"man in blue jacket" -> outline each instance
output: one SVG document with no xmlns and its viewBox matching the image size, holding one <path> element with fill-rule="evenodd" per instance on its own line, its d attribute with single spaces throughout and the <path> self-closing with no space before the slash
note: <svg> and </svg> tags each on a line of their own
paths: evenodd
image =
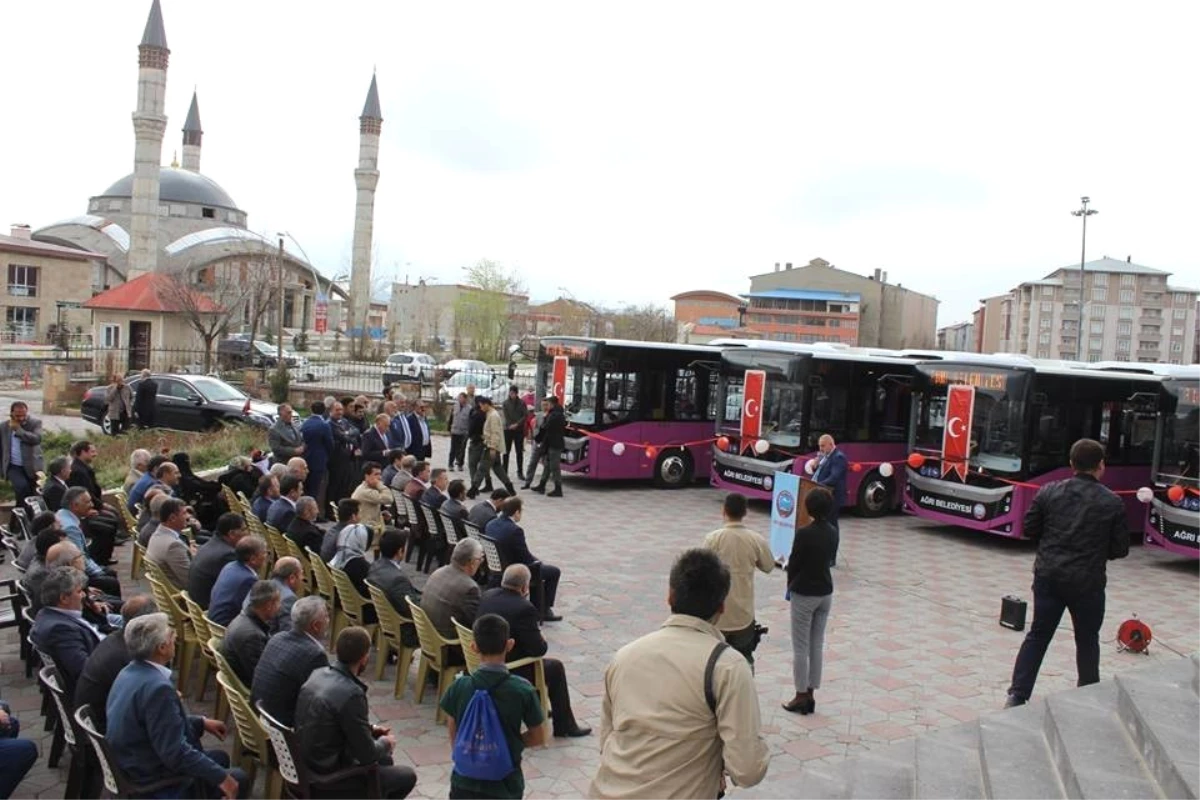
<svg viewBox="0 0 1200 800">
<path fill-rule="evenodd" d="M 131 620 L 125 630 L 125 641 L 132 661 L 117 676 L 107 700 L 107 739 L 117 764 L 136 783 L 151 783 L 175 777 L 182 778 L 179 784 L 155 792 L 155 797 L 202 797 L 219 795 L 229 799 L 248 797 L 251 785 L 242 769 L 229 769 L 229 754 L 219 750 L 205 751 L 199 747 L 199 739 L 205 731 L 223 740 L 226 734 L 225 724 L 220 721 L 186 714 L 167 666 L 175 656 L 175 636 L 164 613 L 153 613 Z"/>
<path fill-rule="evenodd" d="M 309 470 L 305 483 L 305 494 L 314 497 L 318 503 L 318 509 L 324 509 L 326 502 L 326 490 L 328 483 L 328 464 L 334 445 L 332 430 L 328 421 L 324 419 L 325 403 L 316 400 L 310 407 L 310 415 L 301 426 L 301 434 L 304 440 L 305 453 L 304 458 Z"/>
<path fill-rule="evenodd" d="M 528 548 L 524 531 L 520 526 L 523 503 L 520 497 L 510 497 L 503 502 L 499 515 L 487 523 L 484 534 L 494 540 L 503 565 L 523 564 L 529 568 L 532 578 L 530 588 L 531 599 L 542 615 L 543 621 L 552 622 L 561 620 L 562 616 L 554 614 L 553 609 L 561 573 L 559 567 L 544 563 L 534 557 Z"/>
<path fill-rule="evenodd" d="M 837 549 L 840 541 L 839 512 L 846 500 L 846 483 L 847 461 L 843 453 L 838 449 L 832 435 L 824 434 L 819 439 L 820 454 L 817 468 L 813 476 L 815 482 L 830 489 L 833 495 L 833 507 L 827 520 L 833 526 L 835 533 L 833 555 L 829 566 L 836 566 Z"/>
</svg>

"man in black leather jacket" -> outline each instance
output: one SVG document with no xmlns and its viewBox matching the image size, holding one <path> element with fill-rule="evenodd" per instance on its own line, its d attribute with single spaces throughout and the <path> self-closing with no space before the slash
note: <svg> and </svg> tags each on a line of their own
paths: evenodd
<svg viewBox="0 0 1200 800">
<path fill-rule="evenodd" d="M 372 725 L 369 720 L 367 688 L 358 678 L 366 668 L 371 652 L 371 636 L 364 628 L 350 627 L 340 632 L 335 645 L 337 660 L 332 666 L 315 670 L 301 689 L 297 701 L 296 727 L 302 758 L 315 773 L 327 774 L 357 766 L 377 764 L 381 795 L 386 798 L 405 798 L 417 783 L 413 768 L 393 765 L 392 756 L 396 741 L 388 728 Z M 361 797 L 366 796 L 366 777 L 359 775 L 338 784 L 336 788 L 325 787 L 327 792 Z"/>
<path fill-rule="evenodd" d="M 1091 439 L 1080 439 L 1071 447 L 1070 460 L 1075 473 L 1074 477 L 1047 485 L 1039 491 L 1024 519 L 1025 534 L 1038 545 L 1032 590 L 1034 605 L 1032 622 L 1017 657 L 1005 707 L 1025 704 L 1029 699 L 1045 654 L 1065 610 L 1070 612 L 1074 633 L 1079 687 L 1099 682 L 1099 634 L 1105 612 L 1106 561 L 1127 557 L 1131 541 L 1123 501 L 1099 482 L 1105 470 L 1103 445 Z"/>
</svg>

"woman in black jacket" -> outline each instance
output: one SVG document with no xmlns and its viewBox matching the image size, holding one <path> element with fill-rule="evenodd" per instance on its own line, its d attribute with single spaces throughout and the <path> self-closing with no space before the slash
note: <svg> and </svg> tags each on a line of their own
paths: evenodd
<svg viewBox="0 0 1200 800">
<path fill-rule="evenodd" d="M 810 715 L 815 709 L 815 689 L 820 687 L 822 669 L 825 630 L 831 606 L 833 588 L 830 565 L 834 553 L 836 532 L 827 519 L 833 508 L 833 495 L 825 488 L 814 488 L 807 495 L 804 505 L 813 522 L 796 531 L 786 569 L 791 613 L 791 634 L 793 650 L 793 675 L 796 694 L 793 699 L 783 705 L 784 710 Z"/>
</svg>

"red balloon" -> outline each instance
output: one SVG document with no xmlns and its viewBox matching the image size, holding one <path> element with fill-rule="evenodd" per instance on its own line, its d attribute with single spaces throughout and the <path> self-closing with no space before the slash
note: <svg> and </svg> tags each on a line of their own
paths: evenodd
<svg viewBox="0 0 1200 800">
<path fill-rule="evenodd" d="M 1173 503 L 1178 503 L 1184 499 L 1185 491 L 1183 487 L 1174 484 L 1167 489 L 1167 498 Z"/>
<path fill-rule="evenodd" d="M 862 464 L 857 462 L 853 462 L 850 466 L 851 471 L 856 473 L 861 472 L 862 468 Z"/>
<path fill-rule="evenodd" d="M 645 447 L 645 454 L 648 459 L 653 459 L 657 457 L 658 450 L 654 445 L 650 445 Z"/>
<path fill-rule="evenodd" d="M 728 451 L 730 442 L 729 438 L 725 436 L 721 436 L 717 438 L 716 443 L 719 450 L 724 451 Z"/>
<path fill-rule="evenodd" d="M 914 469 L 920 469 L 924 464 L 926 459 L 924 455 L 920 453 L 914 452 L 907 457 L 907 464 Z"/>
</svg>

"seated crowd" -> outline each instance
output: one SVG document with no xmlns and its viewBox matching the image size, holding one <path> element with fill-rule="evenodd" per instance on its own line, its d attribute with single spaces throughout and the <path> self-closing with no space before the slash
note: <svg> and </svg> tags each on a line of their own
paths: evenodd
<svg viewBox="0 0 1200 800">
<path fill-rule="evenodd" d="M 253 708 L 295 731 L 299 755 L 316 778 L 370 764 L 383 797 L 405 797 L 417 782 L 413 769 L 392 763 L 396 740 L 388 728 L 371 723 L 363 674 L 371 658 L 373 636 L 364 627 L 345 626 L 326 650 L 335 610 L 318 594 L 312 557 L 343 574 L 362 599 L 360 625 L 379 624 L 371 593 L 376 589 L 402 619 L 402 646 L 421 651 L 411 607 L 420 608 L 444 638 L 456 641 L 445 657 L 449 666 L 467 663 L 454 623 L 474 629 L 483 671 L 506 672 L 505 660 L 544 657 L 549 649 L 538 626 L 562 619 L 553 610 L 561 571 L 531 554 L 522 524 L 522 503 L 509 485 L 470 505 L 468 484 L 429 464 L 432 448 L 420 403 L 409 412 L 391 400 L 358 437 L 332 432 L 356 425 L 363 409 L 346 417 L 344 403 L 314 404 L 304 426 L 282 412 L 269 437 L 276 461 L 265 474 L 249 458 L 237 457 L 219 483 L 196 477 L 186 455 L 133 451 L 121 496 L 106 505 L 92 465 L 97 449 L 85 440 L 51 461 L 39 495 L 48 510 L 32 517 L 28 541 L 17 560 L 33 618 L 29 641 L 56 671 L 65 695 L 106 739 L 116 767 L 136 785 L 172 781 L 168 796 L 247 797 L 252 783 L 224 752 L 203 748 L 202 737 L 227 738 L 226 722 L 187 714 L 171 670 L 188 651 L 174 620 L 198 607 L 220 640 L 220 655 Z M 113 549 L 132 540 L 177 608 L 159 608 L 163 595 L 124 590 L 113 567 Z M 543 662 L 554 736 L 583 736 L 592 732 L 573 718 L 563 662 L 547 657 Z M 539 742 L 543 713 L 536 695 L 525 681 L 511 687 L 515 738 L 509 744 L 519 778 L 520 747 Z M 357 467 L 360 482 L 335 489 L 333 452 L 348 438 L 358 445 L 351 453 L 378 457 Z M 0 798 L 8 796 L 29 768 L 19 747 L 0 769 Z M 353 771 L 322 792 L 362 797 L 367 774 Z M 456 683 L 440 702 L 454 726 L 471 696 Z M 485 569 L 484 540 L 496 549 L 503 573 Z M 294 543 L 302 559 L 279 551 L 271 540 L 277 533 Z M 514 788 L 456 785 L 461 797 Z M 0 754 L 8 717 L 0 702 Z M 337 509 L 333 522 L 323 522 L 322 503 Z M 89 791 L 100 791 L 98 770 L 88 776 Z M 513 673 L 531 682 L 535 671 L 528 665 Z M 428 576 L 419 567 L 423 559 L 440 564 Z"/>
</svg>

